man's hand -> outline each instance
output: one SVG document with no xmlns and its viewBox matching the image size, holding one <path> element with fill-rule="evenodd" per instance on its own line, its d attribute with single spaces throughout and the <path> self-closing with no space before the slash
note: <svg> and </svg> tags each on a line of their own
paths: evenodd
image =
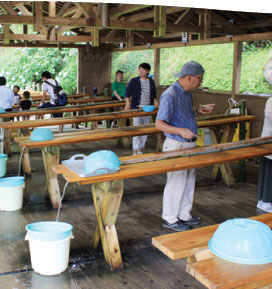
<svg viewBox="0 0 272 289">
<path fill-rule="evenodd" d="M 190 129 L 184 128 L 179 128 L 179 133 L 183 138 L 188 139 L 192 139 L 195 135 Z"/>
<path fill-rule="evenodd" d="M 126 100 L 126 104 L 124 108 L 124 111 L 130 110 L 131 108 L 131 106 L 129 98 L 124 99 Z"/>
<path fill-rule="evenodd" d="M 202 105 L 200 103 L 198 110 L 196 111 L 200 114 L 208 114 L 212 112 L 216 104 L 214 103 L 210 103 L 212 104 L 208 104 Z"/>
</svg>

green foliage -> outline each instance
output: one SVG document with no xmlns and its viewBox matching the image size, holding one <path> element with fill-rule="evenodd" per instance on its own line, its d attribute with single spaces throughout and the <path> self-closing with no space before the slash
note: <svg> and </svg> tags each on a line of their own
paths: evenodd
<svg viewBox="0 0 272 289">
<path fill-rule="evenodd" d="M 172 74 L 179 71 L 184 63 L 193 60 L 202 64 L 205 70 L 204 80 L 202 86 L 215 90 L 221 90 L 230 91 L 232 87 L 233 59 L 233 53 L 234 47 L 232 43 L 226 44 L 215 44 L 199 46 L 193 46 L 174 48 L 161 49 L 160 64 L 160 85 L 171 85 L 176 79 Z M 265 65 L 272 57 L 272 42 L 267 40 L 265 41 L 256 41 L 248 43 L 243 43 L 242 54 L 242 63 L 240 88 L 241 92 L 262 93 L 272 93 L 272 87 L 264 78 L 263 70 Z M 153 50 L 143 50 L 145 51 L 123 52 L 113 53 L 112 78 L 114 80 L 116 69 L 124 70 L 125 82 L 137 74 L 138 65 L 142 62 L 149 62 L 153 66 Z"/>
<path fill-rule="evenodd" d="M 153 74 L 154 67 L 154 54 L 153 49 L 151 50 L 136 51 L 128 52 L 116 52 L 112 53 L 112 81 L 116 80 L 115 79 L 115 74 L 117 70 L 121 70 L 124 71 L 124 81 L 127 82 L 133 77 L 135 77 L 138 73 L 138 67 L 140 63 L 146 62 L 150 64 L 151 66 L 151 72 L 149 73 Z"/>
<path fill-rule="evenodd" d="M 1 69 L 0 74 L 6 76 L 9 86 L 18 85 L 23 89 L 27 89 L 31 88 L 33 83 L 42 83 L 41 74 L 44 70 L 48 70 L 61 84 L 66 92 L 69 94 L 76 92 L 77 86 L 77 49 L 63 49 L 60 51 L 54 48 L 0 48 L 0 65 Z"/>
</svg>

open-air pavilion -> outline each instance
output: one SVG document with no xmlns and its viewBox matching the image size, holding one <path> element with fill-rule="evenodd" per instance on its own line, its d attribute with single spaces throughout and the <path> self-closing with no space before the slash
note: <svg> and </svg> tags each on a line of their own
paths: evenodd
<svg viewBox="0 0 272 289">
<path fill-rule="evenodd" d="M 185 7 L 106 3 L 35 1 L 0 1 L 0 22 L 2 29 L 0 36 L 0 47 L 27 47 L 78 48 L 78 69 L 77 92 L 91 94 L 94 84 L 100 90 L 110 86 L 112 74 L 112 52 L 154 50 L 154 77 L 159 97 L 166 87 L 160 86 L 160 50 L 166 48 L 197 46 L 230 43 L 234 43 L 232 87 L 231 91 L 217 91 L 206 89 L 199 89 L 193 93 L 195 104 L 215 102 L 216 106 L 214 114 L 219 115 L 226 113 L 227 99 L 231 97 L 238 101 L 245 100 L 248 113 L 256 117 L 251 123 L 250 136 L 255 138 L 260 136 L 264 117 L 264 107 L 268 96 L 240 93 L 240 82 L 242 58 L 242 42 L 272 40 L 272 14 L 205 9 Z M 36 274 L 31 266 L 28 243 L 24 241 L 25 235 L 25 225 L 32 222 L 55 220 L 57 212 L 48 201 L 47 187 L 40 149 L 35 147 L 31 156 L 32 168 L 32 176 L 26 179 L 23 209 L 12 212 L 0 211 L 0 288 L 46 288 L 53 286 L 58 289 L 73 288 L 182 288 L 218 288 L 206 281 L 199 282 L 186 272 L 186 262 L 194 262 L 193 258 L 172 260 L 151 245 L 152 237 L 173 233 L 161 225 L 161 212 L 162 194 L 166 179 L 164 174 L 147 175 L 126 180 L 124 194 L 116 226 L 120 247 L 122 257 L 121 266 L 111 265 L 111 257 L 104 259 L 103 250 L 96 251 L 91 247 L 96 234 L 96 215 L 90 185 L 69 184 L 60 213 L 60 221 L 71 223 L 74 227 L 68 269 L 60 275 L 48 277 Z M 228 187 L 221 181 L 215 182 L 211 176 L 212 166 L 198 167 L 195 199 L 193 213 L 200 216 L 202 221 L 199 227 L 217 224 L 225 220 L 236 217 L 248 218 L 265 212 L 256 210 L 257 196 L 258 165 L 253 154 L 251 161 L 246 163 L 246 175 L 241 178 L 241 163 L 235 162 L 231 163 L 235 184 Z M 78 153 L 88 154 L 101 149 L 113 150 L 119 157 L 131 155 L 131 149 L 124 148 L 117 144 L 115 138 L 101 141 L 64 144 L 60 160 L 65 160 Z M 248 278 L 248 283 L 233 283 L 230 288 L 271 288 L 272 278 L 268 277 L 263 281 Z M 7 176 L 17 175 L 20 155 L 18 151 L 7 161 Z M 148 140 L 146 152 L 153 153 L 156 146 L 156 135 L 151 135 Z M 22 33 L 18 34 L 12 30 L 11 24 L 20 25 Z M 58 178 L 61 191 L 65 183 L 61 175 Z M 111 242 L 116 242 L 114 234 Z M 16 150 L 17 144 L 12 144 Z"/>
</svg>

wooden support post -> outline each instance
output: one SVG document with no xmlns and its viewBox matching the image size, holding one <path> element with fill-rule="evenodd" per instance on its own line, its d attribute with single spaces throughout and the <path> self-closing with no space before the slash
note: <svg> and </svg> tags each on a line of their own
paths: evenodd
<svg viewBox="0 0 272 289">
<path fill-rule="evenodd" d="M 204 20 L 204 39 L 212 38 L 211 37 L 211 10 L 207 9 L 205 9 Z"/>
<path fill-rule="evenodd" d="M 159 10 L 160 6 L 154 6 L 154 23 L 157 24 L 159 23 Z M 159 37 L 159 32 L 156 28 L 156 30 L 154 30 L 153 37 L 155 38 Z"/>
<path fill-rule="evenodd" d="M 122 198 L 123 192 L 123 180 L 116 180 L 108 182 L 93 184 L 92 187 L 93 201 L 94 203 L 96 214 L 98 224 L 97 225 L 93 244 L 96 249 L 99 244 L 99 240 L 101 240 L 105 258 L 106 262 L 110 265 L 111 269 L 112 270 L 124 267 L 123 266 L 119 243 L 115 225 L 119 210 Z"/>
<path fill-rule="evenodd" d="M 159 6 L 159 35 L 157 36 L 162 37 L 164 37 L 166 33 L 166 7 L 162 6 Z"/>
<path fill-rule="evenodd" d="M 126 37 L 128 40 L 126 43 L 126 47 L 130 48 L 134 46 L 134 31 L 132 30 L 126 30 Z"/>
<path fill-rule="evenodd" d="M 218 180 L 218 175 L 220 169 L 221 173 L 224 183 L 229 187 L 233 187 L 234 183 L 234 179 L 231 168 L 229 163 L 223 163 L 225 164 L 214 165 L 212 173 L 212 179 L 214 180 Z M 220 137 L 216 135 L 218 135 L 215 131 L 215 130 L 210 128 L 210 133 L 213 145 L 214 144 L 231 142 L 232 139 L 235 131 L 236 130 L 232 129 L 229 125 L 224 128 L 223 133 L 223 134 L 220 141 L 219 142 Z"/>
<path fill-rule="evenodd" d="M 39 32 L 42 34 L 47 34 L 47 30 L 46 29 L 43 25 L 43 2 L 37 1 L 36 1 L 32 3 L 34 3 L 35 11 L 34 9 L 35 20 L 34 31 Z"/>
<path fill-rule="evenodd" d="M 93 27 L 92 30 L 93 41 L 92 44 L 93 47 L 98 47 L 99 45 L 99 29 L 97 27 Z"/>
<path fill-rule="evenodd" d="M 154 51 L 154 79 L 156 86 L 159 86 L 160 84 L 160 48 L 155 48 Z"/>
<path fill-rule="evenodd" d="M 10 25 L 8 24 L 4 24 L 3 26 L 4 38 L 4 42 L 5 44 L 9 44 L 10 42 Z"/>
<path fill-rule="evenodd" d="M 242 42 L 235 42 L 234 45 L 233 68 L 232 87 L 232 91 L 231 96 L 234 100 L 235 98 L 235 94 L 238 94 L 240 91 L 240 81 L 241 69 L 242 51 Z"/>
<path fill-rule="evenodd" d="M 54 146 L 50 147 L 46 147 L 42 148 L 42 152 L 44 165 L 46 176 L 47 186 L 51 202 L 53 206 L 53 208 L 58 208 L 59 206 L 61 197 L 60 196 L 60 191 L 58 182 L 57 175 L 52 169 L 52 166 L 55 165 L 59 164 L 60 156 L 60 148 L 57 146 Z"/>
<path fill-rule="evenodd" d="M 204 16 L 201 12 L 199 15 L 199 25 L 201 28 L 201 32 L 197 35 L 199 35 L 198 39 L 201 40 L 205 39 L 204 38 Z"/>
<path fill-rule="evenodd" d="M 243 160 L 241 161 L 239 161 L 240 177 L 240 181 L 242 182 L 245 182 L 246 180 L 246 174 L 245 161 Z M 245 122 L 241 123 L 240 122 L 239 131 L 239 140 L 245 140 L 246 138 L 246 126 Z M 246 113 L 246 102 L 245 100 L 241 100 L 240 103 L 240 113 L 241 115 L 245 115 Z"/>
</svg>

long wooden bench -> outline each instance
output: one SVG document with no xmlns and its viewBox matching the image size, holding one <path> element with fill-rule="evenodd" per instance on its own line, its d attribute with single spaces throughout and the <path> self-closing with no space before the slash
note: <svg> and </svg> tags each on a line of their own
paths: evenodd
<svg viewBox="0 0 272 289">
<path fill-rule="evenodd" d="M 57 174 L 61 174 L 68 183 L 76 183 L 79 185 L 92 185 L 92 190 L 93 200 L 96 212 L 97 222 L 98 222 L 95 233 L 93 247 L 98 248 L 101 239 L 106 262 L 110 265 L 112 269 L 122 268 L 123 265 L 118 238 L 115 225 L 123 193 L 123 180 L 127 179 L 164 173 L 168 172 L 213 165 L 218 164 L 268 155 L 272 153 L 272 143 L 255 146 L 239 148 L 231 151 L 221 151 L 212 153 L 200 154 L 188 156 L 165 159 L 155 161 L 145 162 L 125 164 L 121 164 L 119 172 L 114 174 L 101 175 L 93 177 L 83 178 L 74 173 L 63 165 L 54 165 L 53 169 Z M 141 154 L 141 156 L 125 157 L 120 158 L 121 163 L 132 161 L 146 156 Z M 162 158 L 170 152 L 163 152 L 165 153 L 150 154 L 148 155 Z"/>
<path fill-rule="evenodd" d="M 271 263 L 263 265 L 245 265 L 229 262 L 212 255 L 208 248 L 208 243 L 219 225 L 208 226 L 188 231 L 175 233 L 154 237 L 152 239 L 153 246 L 160 250 L 160 251 L 173 260 L 184 258 L 188 258 L 187 272 L 198 280 L 204 285 L 209 288 L 259 288 L 265 285 L 272 284 L 272 265 Z M 250 218 L 264 223 L 272 229 L 272 213 L 252 217 Z"/>
</svg>

